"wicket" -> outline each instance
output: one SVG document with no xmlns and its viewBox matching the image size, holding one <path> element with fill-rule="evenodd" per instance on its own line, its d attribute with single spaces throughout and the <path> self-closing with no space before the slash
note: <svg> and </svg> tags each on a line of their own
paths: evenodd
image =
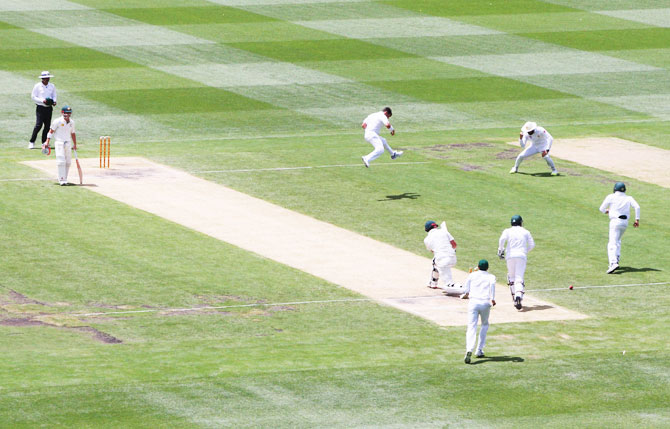
<svg viewBox="0 0 670 429">
<path fill-rule="evenodd" d="M 100 136 L 99 145 L 100 168 L 109 168 L 110 166 L 111 136 Z"/>
</svg>

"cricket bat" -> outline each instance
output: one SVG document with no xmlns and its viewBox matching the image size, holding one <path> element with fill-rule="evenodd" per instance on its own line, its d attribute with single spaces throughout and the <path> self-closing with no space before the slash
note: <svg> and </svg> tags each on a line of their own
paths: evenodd
<svg viewBox="0 0 670 429">
<path fill-rule="evenodd" d="M 75 159 L 78 171 L 80 181 L 80 185 L 84 184 L 83 183 L 83 174 L 82 169 L 79 162 L 76 150 L 72 150 L 74 151 Z"/>
</svg>

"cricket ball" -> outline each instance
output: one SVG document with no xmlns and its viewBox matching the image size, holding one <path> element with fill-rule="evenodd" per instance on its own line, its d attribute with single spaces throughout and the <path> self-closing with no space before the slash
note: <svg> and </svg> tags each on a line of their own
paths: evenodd
<svg viewBox="0 0 670 429">
<path fill-rule="evenodd" d="M 573 285 L 570 285 L 569 288 L 571 290 L 573 290 Z"/>
</svg>

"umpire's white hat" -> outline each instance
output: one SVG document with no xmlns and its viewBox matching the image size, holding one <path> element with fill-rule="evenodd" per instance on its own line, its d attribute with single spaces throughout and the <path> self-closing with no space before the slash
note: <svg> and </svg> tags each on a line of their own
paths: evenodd
<svg viewBox="0 0 670 429">
<path fill-rule="evenodd" d="M 41 76 L 40 74 L 40 79 L 50 78 L 55 77 L 48 72 L 50 71 L 42 71 Z"/>
<path fill-rule="evenodd" d="M 527 122 L 522 126 L 521 131 L 524 132 L 528 133 L 528 132 L 532 131 L 537 128 L 537 124 L 534 122 Z"/>
</svg>

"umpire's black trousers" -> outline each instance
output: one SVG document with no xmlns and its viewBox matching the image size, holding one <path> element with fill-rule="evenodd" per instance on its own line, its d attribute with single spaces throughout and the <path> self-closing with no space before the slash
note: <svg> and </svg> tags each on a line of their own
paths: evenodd
<svg viewBox="0 0 670 429">
<path fill-rule="evenodd" d="M 35 143 L 38 134 L 43 125 L 44 127 L 42 134 L 42 143 L 46 142 L 48 132 L 50 127 L 53 109 L 53 106 L 44 106 L 36 105 L 36 121 L 30 141 L 31 143 Z"/>
</svg>

